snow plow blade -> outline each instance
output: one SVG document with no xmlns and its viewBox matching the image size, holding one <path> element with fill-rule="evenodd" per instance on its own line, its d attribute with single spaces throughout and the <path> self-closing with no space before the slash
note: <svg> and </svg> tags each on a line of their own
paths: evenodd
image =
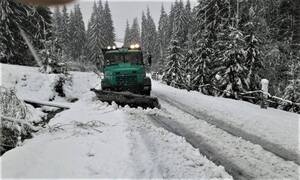
<svg viewBox="0 0 300 180">
<path fill-rule="evenodd" d="M 155 97 L 146 96 L 142 95 L 134 94 L 130 92 L 121 92 L 109 91 L 101 90 L 91 89 L 96 95 L 98 99 L 104 102 L 107 102 L 111 104 L 113 101 L 117 104 L 121 106 L 125 106 L 127 105 L 134 108 L 139 107 L 141 107 L 145 109 L 148 108 L 156 108 L 160 109 L 160 105 L 157 98 Z"/>
</svg>

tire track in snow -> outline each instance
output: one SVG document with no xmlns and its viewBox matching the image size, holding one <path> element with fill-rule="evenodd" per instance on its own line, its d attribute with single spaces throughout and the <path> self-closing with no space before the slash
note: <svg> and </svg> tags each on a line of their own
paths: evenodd
<svg viewBox="0 0 300 180">
<path fill-rule="evenodd" d="M 206 121 L 206 122 L 215 126 L 225 131 L 234 136 L 241 137 L 246 140 L 255 143 L 253 144 L 258 144 L 268 151 L 273 153 L 278 156 L 286 160 L 296 162 L 299 166 L 300 164 L 300 158 L 298 154 L 291 151 L 277 144 L 268 141 L 260 137 L 253 134 L 248 133 L 239 128 L 233 126 L 225 122 L 214 117 L 203 111 L 199 110 L 195 110 L 173 99 L 169 99 L 169 98 L 157 92 L 152 93 L 155 94 L 160 100 L 161 101 L 162 100 L 186 113 L 191 115 L 197 119 L 201 119 Z"/>
<path fill-rule="evenodd" d="M 152 115 L 149 115 L 153 122 L 159 126 L 162 127 L 170 132 L 183 137 L 194 147 L 198 149 L 200 153 L 204 155 L 210 160 L 214 162 L 215 164 L 224 166 L 226 171 L 231 175 L 232 175 L 234 179 L 242 179 L 240 180 L 249 179 L 253 179 L 254 177 L 250 175 L 242 169 L 234 164 L 230 162 L 230 160 L 224 157 L 215 150 L 214 148 L 204 141 L 202 137 L 194 134 L 190 131 L 177 122 L 174 121 L 170 119 L 169 120 L 164 117 Z"/>
<path fill-rule="evenodd" d="M 178 108 L 167 102 L 160 100 L 163 108 L 165 108 L 168 112 L 172 106 L 171 114 L 172 118 L 164 113 L 160 113 L 160 115 L 149 115 L 153 122 L 173 133 L 180 136 L 184 137 L 190 144 L 199 149 L 200 153 L 204 154 L 212 161 L 217 164 L 224 166 L 226 171 L 230 173 L 235 179 L 253 179 L 257 178 L 280 179 L 286 178 L 293 179 L 298 179 L 298 175 L 299 165 L 284 160 L 270 152 L 263 149 L 259 146 L 231 134 L 221 129 L 206 123 L 205 121 L 198 118 Z M 186 121 L 192 121 L 199 126 L 188 126 L 178 119 L 183 119 Z M 188 117 L 179 116 L 180 112 Z M 166 105 L 170 105 L 170 107 L 166 107 Z"/>
<path fill-rule="evenodd" d="M 128 125 L 128 129 L 130 131 L 130 139 L 132 139 L 132 150 L 133 160 L 136 164 L 139 177 L 145 178 L 189 178 L 218 179 L 233 179 L 227 172 L 226 173 L 223 166 L 217 166 L 206 158 L 201 155 L 198 150 L 192 147 L 185 139 L 156 126 L 151 120 L 148 115 L 149 113 L 143 110 L 133 109 L 124 110 L 129 113 Z"/>
</svg>

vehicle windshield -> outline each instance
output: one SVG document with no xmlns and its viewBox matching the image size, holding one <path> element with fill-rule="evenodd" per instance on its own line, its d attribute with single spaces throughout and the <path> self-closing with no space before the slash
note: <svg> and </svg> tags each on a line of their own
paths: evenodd
<svg viewBox="0 0 300 180">
<path fill-rule="evenodd" d="M 143 62 L 142 53 L 138 52 L 136 53 L 130 53 L 126 54 L 118 53 L 109 53 L 105 54 L 105 65 L 112 65 L 116 64 L 123 63 L 140 64 L 139 65 L 143 64 Z"/>
</svg>

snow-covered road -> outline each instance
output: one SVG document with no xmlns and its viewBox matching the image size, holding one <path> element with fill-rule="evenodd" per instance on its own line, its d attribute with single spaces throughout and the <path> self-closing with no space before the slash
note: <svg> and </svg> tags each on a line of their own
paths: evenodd
<svg viewBox="0 0 300 180">
<path fill-rule="evenodd" d="M 162 111 L 155 115 L 150 115 L 151 119 L 160 126 L 173 133 L 186 138 L 187 141 L 195 147 L 198 148 L 201 153 L 217 164 L 223 165 L 227 171 L 236 179 L 297 179 L 299 174 L 299 166 L 293 162 L 284 160 L 270 152 L 263 149 L 260 145 L 254 144 L 239 137 L 237 137 L 227 132 L 208 123 L 204 120 L 198 118 L 160 99 L 160 102 L 162 106 Z"/>
<path fill-rule="evenodd" d="M 0 177 L 5 178 L 193 178 L 212 179 L 216 178 L 225 179 L 251 179 L 255 178 L 264 179 L 298 179 L 299 171 L 298 159 L 299 151 L 299 115 L 273 109 L 261 110 L 258 106 L 244 102 L 206 96 L 196 92 L 190 92 L 173 88 L 153 80 L 153 95 L 159 97 L 162 109 L 150 109 L 146 110 L 126 107 L 119 107 L 115 104 L 109 105 L 96 99 L 94 94 L 88 90 L 99 84 L 99 79 L 94 73 L 87 73 L 71 72 L 72 79 L 65 89 L 66 98 L 76 98 L 80 100 L 70 105 L 70 109 L 57 114 L 50 122 L 48 127 L 39 132 L 31 139 L 25 140 L 21 146 L 5 153 L 0 159 Z M 32 68 L 0 64 L 1 85 L 8 87 L 15 87 L 20 98 L 32 98 L 45 101 L 54 96 L 56 102 L 64 103 L 65 99 L 57 96 L 52 87 L 53 77 L 38 72 L 37 68 Z"/>
<path fill-rule="evenodd" d="M 206 96 L 196 92 L 189 92 L 185 90 L 181 90 L 170 87 L 156 81 L 153 81 L 153 95 L 158 97 L 162 100 L 200 119 L 202 119 L 236 136 L 244 138 L 244 139 L 260 145 L 264 148 L 284 158 L 284 159 L 293 161 L 300 165 L 299 127 L 300 123 L 300 115 L 270 108 L 266 110 L 259 107 L 259 106 L 245 102 L 222 98 Z"/>
</svg>

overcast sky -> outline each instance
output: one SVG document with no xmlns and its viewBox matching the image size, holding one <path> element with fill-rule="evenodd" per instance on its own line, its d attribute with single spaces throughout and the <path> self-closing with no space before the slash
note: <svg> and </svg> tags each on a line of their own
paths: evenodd
<svg viewBox="0 0 300 180">
<path fill-rule="evenodd" d="M 117 39 L 123 39 L 124 37 L 124 33 L 126 26 L 126 22 L 128 19 L 131 24 L 135 17 L 138 17 L 140 22 L 141 20 L 142 11 L 146 11 L 146 10 L 148 6 L 153 17 L 155 22 L 158 23 L 160 14 L 161 5 L 163 4 L 167 12 L 170 10 L 171 3 L 176 1 L 166 0 L 108 0 L 111 10 Z M 94 0 L 77 0 L 75 3 L 79 3 L 83 14 L 84 21 L 87 27 L 87 24 L 90 18 L 92 11 L 93 4 Z M 196 4 L 197 0 L 190 0 L 192 5 Z M 68 4 L 68 9 L 72 9 L 74 3 L 69 5 Z M 102 0 L 103 4 L 106 0 Z"/>
</svg>

